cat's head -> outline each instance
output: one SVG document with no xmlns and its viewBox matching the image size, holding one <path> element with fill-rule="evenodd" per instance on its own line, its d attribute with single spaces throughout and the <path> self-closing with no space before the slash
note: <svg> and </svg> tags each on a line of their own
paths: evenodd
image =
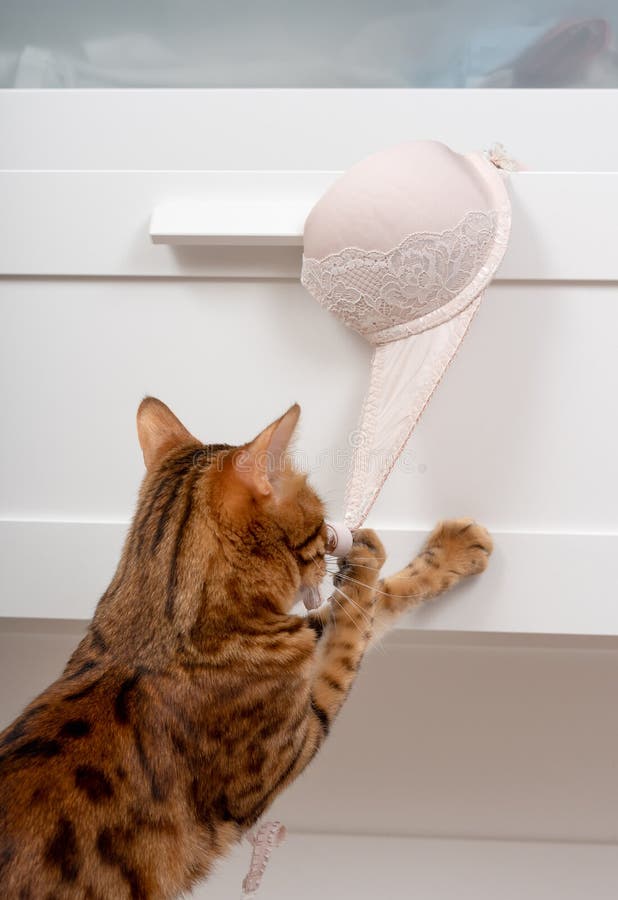
<svg viewBox="0 0 618 900">
<path fill-rule="evenodd" d="M 286 613 L 298 597 L 309 605 L 325 572 L 326 529 L 323 504 L 303 474 L 294 469 L 288 450 L 301 410 L 296 404 L 245 445 L 204 444 L 195 438 L 163 402 L 149 396 L 141 403 L 137 415 L 138 434 L 147 470 L 134 523 L 135 543 L 147 548 L 157 561 L 156 568 L 168 579 L 166 613 L 171 616 L 178 604 L 187 604 L 204 578 L 221 587 L 217 602 L 264 604 Z"/>
</svg>

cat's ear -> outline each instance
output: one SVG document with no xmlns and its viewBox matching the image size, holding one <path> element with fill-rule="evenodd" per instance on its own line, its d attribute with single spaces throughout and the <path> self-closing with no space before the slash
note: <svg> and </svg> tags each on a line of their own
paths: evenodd
<svg viewBox="0 0 618 900">
<path fill-rule="evenodd" d="M 146 397 L 141 403 L 137 412 L 137 425 L 138 437 L 147 470 L 152 470 L 170 450 L 197 441 L 193 437 L 166 405 L 154 397 Z"/>
<path fill-rule="evenodd" d="M 283 416 L 273 422 L 256 437 L 252 442 L 241 449 L 234 457 L 234 466 L 237 476 L 249 489 L 256 498 L 266 498 L 276 490 L 278 479 L 285 470 L 286 452 L 300 416 L 300 405 L 294 404 Z"/>
</svg>

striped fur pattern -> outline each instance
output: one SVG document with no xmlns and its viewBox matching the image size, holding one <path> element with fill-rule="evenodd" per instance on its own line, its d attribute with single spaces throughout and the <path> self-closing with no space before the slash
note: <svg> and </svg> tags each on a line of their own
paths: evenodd
<svg viewBox="0 0 618 900">
<path fill-rule="evenodd" d="M 353 549 L 337 573 L 336 602 L 304 618 L 290 613 L 300 585 L 317 585 L 325 573 L 324 507 L 303 476 L 292 470 L 285 453 L 300 411 L 294 407 L 246 446 L 205 445 L 194 439 L 163 403 L 148 397 L 138 411 L 138 431 L 147 469 L 136 512 L 115 577 L 98 605 L 89 629 L 61 675 L 0 736 L 0 896 L 20 900 L 166 900 L 189 890 L 268 808 L 275 796 L 301 773 L 318 751 L 353 684 L 367 646 L 412 604 L 436 595 L 485 567 L 492 546 L 486 531 L 469 520 L 446 523 L 435 531 L 421 555 L 403 572 L 379 582 L 384 550 L 376 535 L 367 529 L 355 533 Z"/>
</svg>

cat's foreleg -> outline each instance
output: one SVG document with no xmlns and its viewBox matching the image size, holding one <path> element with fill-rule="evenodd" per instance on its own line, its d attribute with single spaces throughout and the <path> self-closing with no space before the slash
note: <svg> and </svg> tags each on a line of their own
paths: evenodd
<svg viewBox="0 0 618 900">
<path fill-rule="evenodd" d="M 311 711 L 324 736 L 328 733 L 331 724 L 344 702 L 356 676 L 366 648 L 372 636 L 377 584 L 381 567 L 385 559 L 384 549 L 377 535 L 371 530 L 363 529 L 355 532 L 351 551 L 340 564 L 340 572 L 335 576 L 331 605 L 313 616 L 309 623 L 321 636 L 317 649 L 311 688 Z"/>
<path fill-rule="evenodd" d="M 385 558 L 383 546 L 373 531 L 361 530 L 355 533 L 351 551 L 340 564 L 340 572 L 335 578 L 335 586 L 331 603 L 308 615 L 306 625 L 317 633 L 315 653 L 308 689 L 306 718 L 301 725 L 296 724 L 295 729 L 300 736 L 297 751 L 292 764 L 249 817 L 253 822 L 261 815 L 277 794 L 298 776 L 317 753 L 334 719 L 341 708 L 355 679 L 366 648 L 371 638 L 377 585 L 380 570 Z M 351 579 L 350 584 L 344 581 L 347 574 Z"/>
<path fill-rule="evenodd" d="M 378 639 L 395 624 L 396 620 L 407 611 L 423 602 L 434 598 L 453 587 L 464 578 L 484 572 L 493 548 L 492 538 L 486 529 L 471 519 L 460 519 L 440 522 L 429 537 L 419 555 L 405 568 L 393 575 L 380 580 L 376 587 L 376 600 L 372 643 Z"/>
<path fill-rule="evenodd" d="M 294 779 L 305 767 L 317 752 L 348 695 L 367 647 L 392 626 L 403 613 L 422 602 L 433 598 L 452 587 L 463 578 L 483 572 L 492 551 L 492 541 L 486 529 L 469 519 L 441 522 L 431 534 L 420 554 L 406 567 L 392 576 L 379 580 L 379 573 L 385 558 L 384 548 L 375 532 L 365 529 L 355 532 L 352 551 L 340 564 L 340 572 L 335 576 L 333 597 L 330 604 L 308 615 L 306 624 L 317 633 L 316 655 L 310 687 L 308 719 L 304 738 L 294 765 L 287 774 L 280 787 Z"/>
</svg>

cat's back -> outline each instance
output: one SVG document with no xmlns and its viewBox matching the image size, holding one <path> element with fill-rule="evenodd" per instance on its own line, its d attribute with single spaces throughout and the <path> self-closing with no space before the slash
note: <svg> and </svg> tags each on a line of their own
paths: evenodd
<svg viewBox="0 0 618 900">
<path fill-rule="evenodd" d="M 175 781 L 161 752 L 160 735 L 153 731 L 140 671 L 120 666 L 84 666 L 59 679 L 30 704 L 19 718 L 0 735 L 0 896 L 36 900 L 40 897 L 143 898 L 172 896 L 181 874 L 173 860 L 182 828 L 182 807 L 173 802 Z M 167 854 L 169 892 L 152 877 Z"/>
<path fill-rule="evenodd" d="M 297 757 L 298 724 L 305 719 L 307 703 L 305 632 L 292 669 L 287 654 L 280 662 L 263 660 L 259 671 L 236 657 L 226 664 L 130 665 L 107 653 L 92 657 L 79 648 L 61 678 L 42 693 L 0 737 L 0 896 L 26 900 L 109 900 L 166 900 L 191 887 L 257 818 Z"/>
</svg>

